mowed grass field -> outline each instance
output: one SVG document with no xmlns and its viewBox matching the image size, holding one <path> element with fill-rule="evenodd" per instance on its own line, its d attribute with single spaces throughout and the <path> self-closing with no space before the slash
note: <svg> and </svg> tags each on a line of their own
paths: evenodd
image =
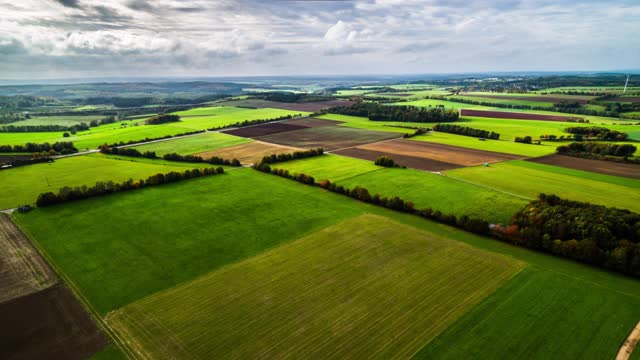
<svg viewBox="0 0 640 360">
<path fill-rule="evenodd" d="M 151 151 L 160 156 L 170 153 L 177 153 L 183 155 L 188 155 L 227 147 L 251 142 L 253 140 L 225 134 L 217 132 L 211 132 L 187 137 L 164 141 L 135 147 L 138 151 L 142 152 Z"/>
<path fill-rule="evenodd" d="M 9 123 L 4 125 L 25 126 L 32 126 L 53 125 L 70 126 L 77 125 L 83 123 L 89 124 L 92 120 L 100 120 L 108 116 L 100 115 L 85 115 L 63 116 L 38 116 L 32 115 L 30 119 Z"/>
<path fill-rule="evenodd" d="M 554 194 L 568 199 L 627 209 L 640 213 L 640 180 L 613 176 L 524 161 L 511 161 L 491 165 L 487 167 L 480 166 L 463 168 L 446 171 L 447 176 L 480 185 L 490 187 L 533 198 L 541 193 Z"/>
<path fill-rule="evenodd" d="M 272 119 L 287 115 L 308 114 L 303 112 L 264 108 L 260 109 L 247 109 L 227 107 L 215 107 L 213 108 L 204 108 L 192 109 L 193 113 L 182 118 L 180 122 L 169 123 L 157 125 L 144 125 L 144 120 L 134 120 L 98 126 L 66 138 L 63 137 L 63 132 L 10 133 L 0 133 L 0 144 L 7 145 L 24 144 L 28 142 L 42 143 L 46 142 L 53 143 L 57 141 L 72 141 L 78 149 L 95 149 L 105 143 L 113 143 L 133 141 L 141 141 L 147 138 L 156 138 L 171 135 L 176 135 L 193 131 L 226 126 L 246 120 Z"/>
<path fill-rule="evenodd" d="M 287 162 L 273 165 L 277 168 L 287 169 L 292 173 L 304 173 L 312 176 L 318 181 L 326 179 L 350 188 L 360 185 L 368 189 L 371 194 L 378 193 L 382 196 L 390 197 L 395 196 L 414 202 L 416 208 L 429 208 L 458 216 L 466 215 L 472 217 L 481 218 L 491 222 L 506 223 L 512 215 L 524 206 L 529 200 L 523 198 L 427 172 L 411 169 L 387 168 L 376 166 L 369 161 L 333 155 L 324 156 Z"/>
<path fill-rule="evenodd" d="M 427 134 L 411 138 L 410 140 L 431 142 L 474 149 L 504 153 L 532 157 L 538 157 L 555 153 L 558 143 L 552 143 L 548 142 L 541 145 L 535 145 L 519 143 L 503 140 L 492 140 L 486 139 L 483 141 L 478 140 L 478 138 L 439 132 L 431 132 Z"/>
<path fill-rule="evenodd" d="M 237 359 L 260 358 L 361 358 L 374 359 L 407 358 L 520 270 L 525 264 L 511 258 L 479 250 L 379 216 L 361 215 L 312 233 L 302 238 L 257 256 L 213 272 L 191 282 L 151 296 L 110 314 L 106 319 L 118 333 L 128 339 L 133 349 L 144 357 L 161 359 L 222 358 Z"/>
<path fill-rule="evenodd" d="M 0 172 L 0 179 L 3 194 L 0 198 L 0 209 L 12 208 L 27 204 L 34 204 L 39 194 L 50 191 L 57 192 L 61 187 L 66 186 L 94 185 L 98 181 L 110 181 L 119 182 L 131 179 L 144 179 L 151 175 L 173 171 L 183 171 L 194 168 L 207 166 L 204 164 L 196 164 L 171 162 L 138 158 L 130 158 L 93 154 L 60 159 L 50 163 L 43 163 L 20 167 Z"/>
<path fill-rule="evenodd" d="M 610 288 L 603 284 L 596 284 L 564 274 L 534 267 L 529 267 L 518 274 L 504 286 L 443 333 L 416 355 L 414 359 L 493 359 L 507 357 L 517 359 L 614 359 L 619 348 L 640 318 L 640 297 Z"/>
</svg>

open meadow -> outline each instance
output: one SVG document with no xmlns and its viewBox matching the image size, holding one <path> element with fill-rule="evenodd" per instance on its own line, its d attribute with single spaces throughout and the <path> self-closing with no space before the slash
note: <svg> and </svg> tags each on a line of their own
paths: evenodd
<svg viewBox="0 0 640 360">
<path fill-rule="evenodd" d="M 210 132 L 181 138 L 169 140 L 133 147 L 141 152 L 155 152 L 159 157 L 169 153 L 177 153 L 181 155 L 190 155 L 241 144 L 252 142 L 249 139 L 233 136 L 218 132 Z"/>
</svg>

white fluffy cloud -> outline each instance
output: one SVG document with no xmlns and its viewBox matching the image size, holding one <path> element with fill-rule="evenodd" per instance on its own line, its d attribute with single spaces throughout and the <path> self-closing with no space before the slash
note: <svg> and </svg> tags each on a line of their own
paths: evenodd
<svg viewBox="0 0 640 360">
<path fill-rule="evenodd" d="M 448 0 L 276 1 L 243 0 L 189 1 L 161 0 L 24 0 L 18 3 L 0 0 L 0 78 L 88 76 L 168 75 L 265 75 L 442 72 L 537 70 L 601 70 L 638 67 L 640 47 L 635 45 L 640 34 L 640 4 L 635 0 L 614 0 L 606 2 L 587 0 Z"/>
</svg>

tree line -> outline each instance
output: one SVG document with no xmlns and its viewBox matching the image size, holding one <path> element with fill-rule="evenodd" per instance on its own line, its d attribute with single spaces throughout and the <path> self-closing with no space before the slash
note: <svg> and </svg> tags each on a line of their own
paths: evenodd
<svg viewBox="0 0 640 360">
<path fill-rule="evenodd" d="M 292 153 L 273 154 L 268 156 L 264 156 L 260 162 L 260 164 L 272 164 L 282 162 L 313 157 L 320 156 L 324 154 L 324 148 L 317 148 L 301 151 L 296 151 Z"/>
<path fill-rule="evenodd" d="M 237 167 L 241 166 L 240 160 L 236 159 L 229 160 L 214 156 L 208 159 L 205 159 L 201 157 L 192 155 L 182 155 L 175 153 L 168 153 L 161 157 L 160 157 L 154 152 L 147 151 L 143 153 L 133 148 L 126 148 L 110 147 L 105 144 L 100 147 L 100 153 L 133 157 L 140 157 L 152 159 L 162 159 L 170 161 L 196 163 L 206 163 L 214 165 L 225 165 Z"/>
<path fill-rule="evenodd" d="M 386 121 L 409 122 L 431 123 L 438 122 L 453 122 L 459 120 L 459 113 L 457 110 L 441 108 L 437 107 L 433 108 L 409 106 L 388 106 L 377 103 L 369 102 L 357 102 L 349 106 L 342 106 L 334 107 L 328 110 L 331 113 L 354 116 L 365 117 L 373 121 Z"/>
<path fill-rule="evenodd" d="M 45 163 L 45 162 L 49 163 L 55 161 L 51 158 L 47 156 L 43 157 L 35 157 L 28 159 L 22 159 L 18 158 L 12 159 L 7 162 L 2 163 L 3 167 L 0 167 L 0 170 L 5 170 L 17 167 L 35 164 L 40 163 Z"/>
<path fill-rule="evenodd" d="M 421 135 L 426 134 L 430 131 L 431 131 L 431 129 L 425 128 L 418 128 L 412 133 L 405 133 L 403 136 L 403 138 L 410 138 Z"/>
<path fill-rule="evenodd" d="M 51 144 L 47 142 L 39 144 L 37 143 L 30 143 L 30 142 L 23 145 L 0 145 L 0 153 L 7 153 L 11 152 L 22 153 L 20 152 L 29 153 L 36 153 L 47 152 L 51 155 L 62 154 L 64 155 L 78 152 L 78 149 L 74 146 L 72 142 L 58 142 Z"/>
<path fill-rule="evenodd" d="M 476 129 L 469 127 L 457 125 L 449 124 L 437 124 L 433 126 L 433 130 L 436 131 L 449 133 L 472 137 L 492 139 L 499 140 L 500 134 L 492 131 L 490 132 L 486 130 Z"/>
<path fill-rule="evenodd" d="M 158 114 L 160 115 L 153 116 L 149 118 L 144 122 L 149 125 L 154 125 L 180 121 L 180 116 L 173 114 Z"/>
<path fill-rule="evenodd" d="M 584 142 L 576 142 L 566 145 L 562 145 L 556 148 L 557 153 L 561 154 L 577 156 L 584 155 L 590 155 L 596 158 L 600 158 L 607 159 L 606 156 L 620 157 L 625 159 L 633 155 L 637 150 L 636 146 L 629 144 L 612 144 L 606 143 Z"/>
<path fill-rule="evenodd" d="M 73 134 L 79 131 L 85 131 L 97 126 L 116 122 L 116 119 L 113 115 L 99 120 L 93 120 L 88 123 L 81 123 L 69 126 L 59 125 L 8 125 L 0 127 L 0 132 L 67 132 Z"/>
<path fill-rule="evenodd" d="M 144 180 L 136 180 L 130 179 L 120 183 L 114 183 L 113 181 L 103 182 L 97 182 L 94 186 L 88 187 L 85 185 L 73 188 L 66 186 L 60 189 L 58 193 L 50 192 L 41 193 L 36 200 L 37 207 L 44 207 L 98 196 L 102 196 L 114 193 L 154 186 L 195 178 L 219 174 L 223 174 L 225 170 L 221 167 L 216 168 L 195 169 L 178 172 L 173 171 L 165 174 L 160 173 L 151 176 Z"/>
<path fill-rule="evenodd" d="M 374 160 L 374 164 L 378 166 L 393 168 L 396 167 L 404 167 L 398 164 L 389 156 L 379 156 Z"/>
<path fill-rule="evenodd" d="M 570 127 L 565 129 L 565 132 L 573 134 L 576 141 L 589 140 L 618 141 L 624 141 L 628 139 L 628 134 L 623 132 L 618 131 L 603 127 L 592 126 L 590 127 Z"/>
<path fill-rule="evenodd" d="M 640 276 L 640 214 L 625 210 L 586 203 L 561 199 L 557 196 L 541 194 L 538 199 L 533 201 L 515 214 L 509 227 L 501 228 L 498 233 L 503 240 L 519 245 L 613 270 L 635 276 Z"/>
</svg>

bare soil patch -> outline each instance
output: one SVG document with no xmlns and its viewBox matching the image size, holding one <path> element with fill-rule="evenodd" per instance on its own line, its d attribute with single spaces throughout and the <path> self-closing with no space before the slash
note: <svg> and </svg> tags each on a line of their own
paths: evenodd
<svg viewBox="0 0 640 360">
<path fill-rule="evenodd" d="M 308 128 L 322 127 L 329 126 L 335 126 L 344 123 L 343 121 L 329 120 L 313 118 L 309 117 L 310 118 L 301 118 L 289 120 L 286 120 L 285 123 L 302 126 Z"/>
<path fill-rule="evenodd" d="M 360 146 L 359 148 L 367 150 L 382 152 L 389 154 L 395 159 L 395 155 L 409 156 L 434 160 L 446 163 L 464 166 L 470 166 L 503 161 L 519 159 L 524 158 L 521 156 L 459 147 L 448 145 L 426 142 L 402 139 L 387 141 Z"/>
<path fill-rule="evenodd" d="M 4 302 L 50 287 L 56 283 L 57 279 L 54 273 L 38 253 L 29 240 L 24 234 L 11 220 L 8 215 L 0 212 L 0 303 Z"/>
<path fill-rule="evenodd" d="M 586 104 L 588 101 L 588 99 L 581 98 L 563 97 L 556 97 L 534 96 L 520 96 L 498 95 L 472 94 L 474 93 L 461 93 L 460 96 L 471 97 L 484 98 L 502 100 L 532 101 L 541 102 L 547 102 L 556 103 L 562 101 L 573 101 L 577 102 L 581 104 Z"/>
<path fill-rule="evenodd" d="M 355 148 L 341 149 L 331 153 L 346 156 L 366 160 L 373 161 L 380 156 L 390 156 L 397 164 L 411 168 L 428 171 L 437 172 L 462 167 L 461 165 L 454 164 L 427 158 L 402 155 L 381 151 L 362 149 L 364 148 L 354 147 Z"/>
<path fill-rule="evenodd" d="M 400 137 L 400 134 L 396 133 L 356 129 L 346 127 L 334 126 L 328 126 L 326 127 L 317 127 L 265 136 L 260 138 L 260 140 L 272 143 L 303 148 L 323 148 L 326 150 L 332 150 L 351 147 Z"/>
<path fill-rule="evenodd" d="M 613 98 L 606 101 L 621 102 L 640 102 L 640 97 L 617 97 Z"/>
<path fill-rule="evenodd" d="M 273 134 L 290 131 L 299 130 L 307 127 L 281 122 L 276 123 L 269 123 L 260 125 L 245 127 L 240 128 L 226 131 L 224 133 L 241 137 L 252 138 Z"/>
<path fill-rule="evenodd" d="M 0 359 L 85 359 L 107 346 L 108 342 L 95 323 L 69 289 L 62 285 L 58 285 L 0 304 L 0 355 Z"/>
<path fill-rule="evenodd" d="M 640 165 L 635 164 L 623 163 L 609 161 L 581 158 L 563 155 L 555 154 L 537 158 L 527 159 L 527 161 L 575 169 L 579 170 L 588 171 L 609 175 L 640 179 Z"/>
<path fill-rule="evenodd" d="M 300 148 L 271 144 L 260 141 L 255 141 L 248 143 L 229 147 L 195 154 L 194 155 L 205 158 L 209 158 L 213 156 L 217 156 L 226 159 L 231 159 L 236 158 L 243 164 L 254 164 L 260 161 L 265 156 L 274 154 L 289 153 L 302 150 Z"/>
<path fill-rule="evenodd" d="M 461 109 L 461 116 L 483 117 L 490 118 L 502 118 L 507 119 L 528 120 L 554 121 L 559 122 L 566 122 L 580 117 L 548 115 L 528 113 L 505 112 L 499 111 L 471 110 L 472 109 Z"/>
</svg>

